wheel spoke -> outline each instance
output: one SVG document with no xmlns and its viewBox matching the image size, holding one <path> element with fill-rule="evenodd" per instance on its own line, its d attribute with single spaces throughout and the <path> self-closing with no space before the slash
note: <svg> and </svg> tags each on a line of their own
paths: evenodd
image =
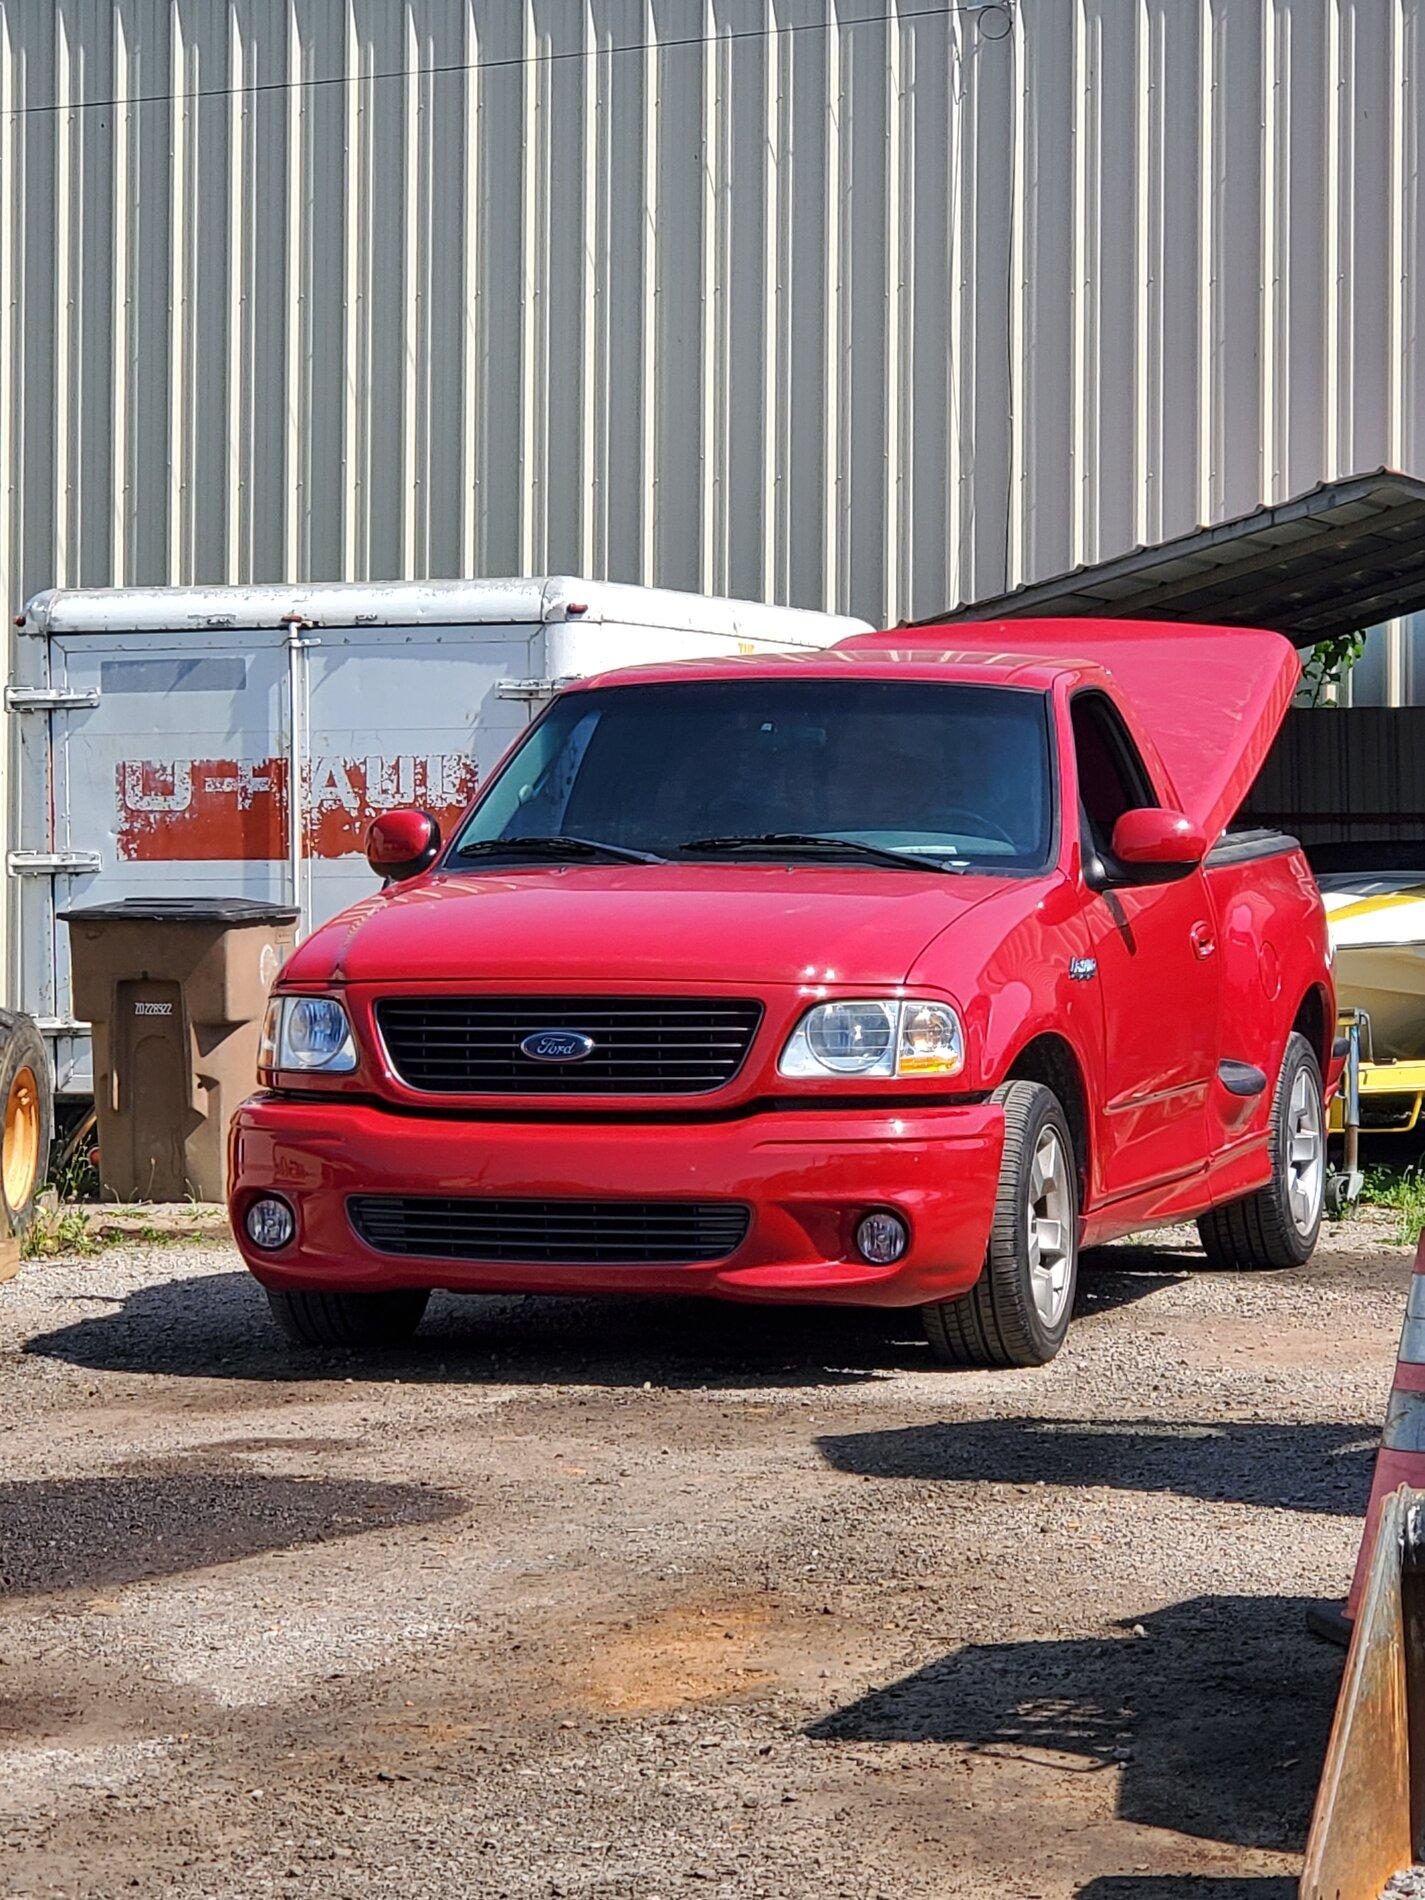
<svg viewBox="0 0 1425 1900">
<path fill-rule="evenodd" d="M 1322 1101 L 1310 1070 L 1302 1068 L 1295 1077 L 1285 1119 L 1286 1133 L 1284 1161 L 1287 1208 L 1299 1234 L 1308 1235 L 1318 1217 L 1325 1180 L 1325 1150 Z"/>
<path fill-rule="evenodd" d="M 1040 1318 L 1048 1327 L 1058 1326 L 1071 1290 L 1074 1235 L 1073 1228 L 1073 1201 L 1067 1155 L 1057 1130 L 1047 1126 L 1040 1132 L 1027 1174 L 1026 1245 L 1031 1293 Z"/>
<path fill-rule="evenodd" d="M 1036 1221 L 1037 1238 L 1041 1259 L 1048 1255 L 1056 1261 L 1061 1260 L 1064 1254 L 1064 1236 L 1062 1223 L 1052 1218 L 1040 1217 Z"/>
</svg>

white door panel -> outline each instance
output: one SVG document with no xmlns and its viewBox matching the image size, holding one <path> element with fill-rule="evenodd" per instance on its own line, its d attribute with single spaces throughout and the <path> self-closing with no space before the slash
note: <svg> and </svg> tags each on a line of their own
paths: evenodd
<svg viewBox="0 0 1425 1900">
<path fill-rule="evenodd" d="M 53 849 L 98 852 L 100 869 L 55 876 L 50 911 L 54 1016 L 70 1015 L 68 932 L 57 913 L 72 907 L 139 896 L 230 895 L 294 902 L 288 794 L 292 751 L 291 662 L 285 628 L 267 631 L 58 636 L 51 645 L 54 683 L 98 692 L 98 705 L 51 714 L 49 843 Z M 501 695 L 499 681 L 531 676 L 543 630 L 507 627 L 324 629 L 308 637 L 297 666 L 305 716 L 299 720 L 302 855 L 298 898 L 308 930 L 374 887 L 362 851 L 365 830 L 375 812 L 408 802 L 427 806 L 447 825 L 530 716 L 530 703 Z M 71 1093 L 89 1089 L 88 1039 L 68 1036 L 55 1046 L 60 1087 Z"/>
</svg>

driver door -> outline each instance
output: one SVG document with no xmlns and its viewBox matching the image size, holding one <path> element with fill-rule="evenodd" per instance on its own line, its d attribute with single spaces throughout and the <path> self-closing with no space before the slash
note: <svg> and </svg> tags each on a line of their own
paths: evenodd
<svg viewBox="0 0 1425 1900">
<path fill-rule="evenodd" d="M 1201 867 L 1172 883 L 1095 889 L 1095 871 L 1111 864 L 1109 844 L 1116 819 L 1127 809 L 1164 803 L 1124 722 L 1106 693 L 1090 690 L 1077 694 L 1071 704 L 1087 891 L 1085 913 L 1103 1013 L 1105 1146 L 1099 1170 L 1100 1193 L 1110 1201 L 1203 1173 L 1207 1168 L 1209 1088 L 1217 1061 L 1220 963 L 1210 891 Z"/>
</svg>

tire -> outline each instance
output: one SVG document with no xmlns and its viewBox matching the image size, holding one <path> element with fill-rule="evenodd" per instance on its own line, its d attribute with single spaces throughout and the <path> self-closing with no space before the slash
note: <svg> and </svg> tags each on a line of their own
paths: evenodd
<svg viewBox="0 0 1425 1900">
<path fill-rule="evenodd" d="M 1273 1170 L 1271 1182 L 1253 1194 L 1208 1211 L 1198 1221 L 1198 1231 L 1211 1268 L 1244 1270 L 1282 1269 L 1302 1265 L 1314 1251 L 1324 1208 L 1326 1180 L 1326 1130 L 1321 1077 L 1317 1057 L 1306 1039 L 1295 1031 L 1289 1038 L 1273 1096 L 1269 1142 Z M 1303 1154 L 1303 1143 L 1314 1143 L 1314 1157 Z"/>
<path fill-rule="evenodd" d="M 308 1347 L 366 1348 L 398 1345 L 410 1339 L 418 1328 L 430 1294 L 422 1288 L 366 1293 L 265 1289 L 274 1320 L 288 1341 Z"/>
<path fill-rule="evenodd" d="M 53 1128 L 53 1084 L 49 1058 L 40 1034 L 29 1017 L 0 1008 L 0 1113 L 3 1117 L 3 1136 L 0 1148 L 0 1238 L 22 1237 L 33 1223 L 49 1167 Z"/>
<path fill-rule="evenodd" d="M 981 1367 L 1032 1367 L 1050 1362 L 1062 1346 L 1072 1315 L 1078 1268 L 1078 1185 L 1073 1142 L 1063 1108 L 1051 1090 L 1037 1083 L 1016 1081 L 997 1089 L 991 1099 L 1004 1107 L 1005 1141 L 991 1234 L 981 1277 L 967 1295 L 922 1307 L 924 1328 L 934 1356 L 944 1364 Z M 1049 1242 L 1043 1223 L 1056 1222 L 1061 1243 L 1052 1262 L 1038 1251 Z M 1058 1152 L 1046 1184 L 1038 1165 Z M 1036 1218 L 1033 1211 L 1036 1200 L 1046 1210 Z"/>
</svg>

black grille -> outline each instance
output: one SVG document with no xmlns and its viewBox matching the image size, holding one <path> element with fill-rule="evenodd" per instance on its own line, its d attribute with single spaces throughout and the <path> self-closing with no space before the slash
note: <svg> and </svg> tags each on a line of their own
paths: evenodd
<svg viewBox="0 0 1425 1900">
<path fill-rule="evenodd" d="M 365 1196 L 349 1200 L 349 1213 L 357 1233 L 373 1249 L 388 1254 L 450 1260 L 553 1264 L 692 1264 L 717 1260 L 733 1253 L 745 1236 L 750 1216 L 745 1206 L 726 1202 L 604 1201 L 564 1199 L 485 1199 Z"/>
<path fill-rule="evenodd" d="M 376 1003 L 377 1020 L 394 1068 L 407 1085 L 429 1093 L 561 1095 L 697 1094 L 717 1089 L 737 1074 L 763 1014 L 758 1001 L 641 997 L 537 997 L 387 998 Z M 590 1038 L 594 1048 L 585 1059 L 565 1063 L 539 1062 L 521 1052 L 521 1041 L 538 1031 L 571 1031 Z"/>
</svg>

